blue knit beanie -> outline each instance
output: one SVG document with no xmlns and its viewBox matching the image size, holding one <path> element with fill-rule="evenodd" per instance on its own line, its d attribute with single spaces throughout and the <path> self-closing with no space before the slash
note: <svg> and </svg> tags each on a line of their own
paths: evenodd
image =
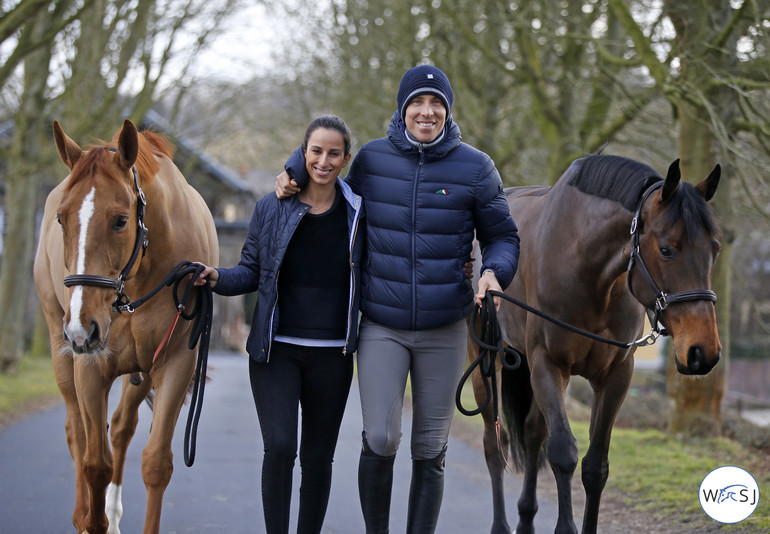
<svg viewBox="0 0 770 534">
<path fill-rule="evenodd" d="M 397 101 L 398 109 L 401 119 L 404 119 L 405 113 L 405 109 L 409 102 L 418 95 L 427 94 L 431 94 L 439 97 L 442 101 L 447 111 L 448 117 L 451 113 L 451 109 L 453 101 L 453 92 L 448 78 L 439 68 L 429 65 L 420 65 L 409 70 L 405 73 L 401 81 L 397 97 Z"/>
</svg>

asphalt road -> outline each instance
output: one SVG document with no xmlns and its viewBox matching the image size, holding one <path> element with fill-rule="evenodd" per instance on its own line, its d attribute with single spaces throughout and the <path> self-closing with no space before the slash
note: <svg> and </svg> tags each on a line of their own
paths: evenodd
<svg viewBox="0 0 770 534">
<path fill-rule="evenodd" d="M 246 356 L 230 354 L 212 354 L 209 361 L 211 382 L 206 386 L 204 405 L 199 427 L 195 463 L 190 469 L 183 462 L 183 436 L 188 407 L 183 407 L 173 443 L 175 471 L 165 495 L 161 526 L 162 533 L 242 534 L 264 532 L 259 486 L 262 444 L 249 384 Z M 0 534 L 72 534 L 71 516 L 74 503 L 74 465 L 67 448 L 64 430 L 65 411 L 62 403 L 51 409 L 35 414 L 0 431 Z M 453 437 L 449 442 L 444 500 L 437 531 L 442 534 L 480 534 L 489 532 L 491 524 L 491 488 L 482 452 Z M 357 494 L 357 465 L 360 446 L 361 416 L 355 378 L 335 458 L 332 492 L 323 532 L 327 534 L 361 534 L 364 530 Z M 140 472 L 141 451 L 148 436 L 151 412 L 142 404 L 137 432 L 129 450 L 123 492 L 124 515 L 120 525 L 123 534 L 141 533 L 145 507 L 145 491 Z M 402 448 L 397 457 L 391 518 L 391 533 L 404 532 L 411 465 L 408 448 L 410 420 L 407 412 L 404 421 Z M 541 532 L 554 531 L 556 505 L 542 496 L 535 526 Z M 507 475 L 507 497 L 509 521 L 515 527 L 520 478 L 516 475 Z M 120 386 L 117 381 L 110 397 L 110 408 L 116 405 Z M 295 469 L 295 498 L 299 490 L 298 465 Z M 291 507 L 296 518 L 296 498 Z M 291 532 L 297 528 L 293 520 Z"/>
</svg>

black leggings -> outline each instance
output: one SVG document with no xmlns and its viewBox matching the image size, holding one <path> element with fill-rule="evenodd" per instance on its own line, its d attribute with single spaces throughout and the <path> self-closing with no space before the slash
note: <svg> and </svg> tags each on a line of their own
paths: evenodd
<svg viewBox="0 0 770 534">
<path fill-rule="evenodd" d="M 302 406 L 302 425 L 300 449 L 301 482 L 297 534 L 317 534 L 321 531 L 330 493 L 333 457 L 353 374 L 353 359 L 351 355 L 343 355 L 341 348 L 317 348 L 274 342 L 269 363 L 258 363 L 250 359 L 250 378 L 264 444 L 264 456 L 262 470 L 262 498 L 267 534 L 288 534 L 293 469 L 297 453 L 298 429 L 298 407 Z"/>
</svg>

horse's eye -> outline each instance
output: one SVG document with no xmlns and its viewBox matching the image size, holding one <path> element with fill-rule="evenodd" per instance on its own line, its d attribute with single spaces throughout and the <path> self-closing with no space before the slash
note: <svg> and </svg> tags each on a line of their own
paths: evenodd
<svg viewBox="0 0 770 534">
<path fill-rule="evenodd" d="M 665 246 L 661 247 L 660 247 L 659 251 L 662 258 L 667 259 L 672 259 L 674 256 L 674 252 L 671 248 Z"/>
<path fill-rule="evenodd" d="M 64 226 L 62 224 L 61 217 L 59 213 L 57 213 L 55 217 L 57 222 L 60 226 Z"/>
<path fill-rule="evenodd" d="M 124 216 L 118 216 L 115 220 L 113 227 L 113 230 L 119 231 L 125 228 L 127 224 L 128 220 L 128 218 Z"/>
</svg>

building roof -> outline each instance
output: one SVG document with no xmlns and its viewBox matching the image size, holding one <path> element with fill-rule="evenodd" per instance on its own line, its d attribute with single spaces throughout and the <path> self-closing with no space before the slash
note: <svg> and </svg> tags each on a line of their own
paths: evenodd
<svg viewBox="0 0 770 534">
<path fill-rule="evenodd" d="M 194 158 L 201 171 L 219 181 L 234 191 L 240 193 L 251 193 L 250 189 L 241 177 L 231 169 L 217 161 L 197 146 L 186 136 L 174 133 L 174 128 L 168 121 L 157 112 L 151 109 L 146 114 L 141 123 L 142 127 L 156 129 L 173 137 L 174 142 L 177 148 L 177 156 L 182 159 Z"/>
</svg>

